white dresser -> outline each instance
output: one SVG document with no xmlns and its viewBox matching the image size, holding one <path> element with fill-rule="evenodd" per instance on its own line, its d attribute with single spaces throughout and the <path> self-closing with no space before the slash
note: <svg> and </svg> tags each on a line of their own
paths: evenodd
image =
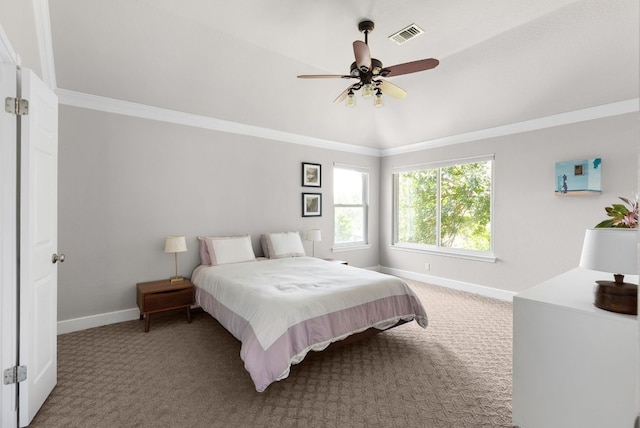
<svg viewBox="0 0 640 428">
<path fill-rule="evenodd" d="M 595 280 L 610 280 L 611 274 L 576 268 L 524 291 L 513 298 L 513 424 L 523 428 L 589 428 L 633 428 L 636 415 L 636 387 L 638 359 L 638 324 L 636 316 L 613 313 L 596 308 L 593 304 Z M 638 283 L 638 276 L 625 276 L 625 282 Z"/>
</svg>

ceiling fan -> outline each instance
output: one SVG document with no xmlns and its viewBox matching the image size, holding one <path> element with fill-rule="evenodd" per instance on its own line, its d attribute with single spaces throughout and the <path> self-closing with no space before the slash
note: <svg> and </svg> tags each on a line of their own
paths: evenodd
<svg viewBox="0 0 640 428">
<path fill-rule="evenodd" d="M 304 79 L 331 78 L 358 79 L 358 82 L 351 85 L 340 94 L 333 102 L 339 103 L 346 100 L 346 106 L 355 106 L 355 91 L 362 89 L 362 97 L 367 98 L 374 97 L 374 106 L 382 107 L 384 103 L 382 97 L 383 93 L 399 99 L 405 98 L 408 94 L 405 90 L 382 78 L 390 77 L 423 71 L 435 68 L 440 62 L 436 59 L 430 58 L 384 67 L 381 61 L 371 57 L 368 42 L 368 33 L 374 30 L 374 22 L 365 19 L 358 24 L 358 30 L 364 34 L 364 41 L 357 40 L 353 42 L 353 47 L 355 59 L 350 68 L 350 74 L 346 75 L 299 75 L 296 77 Z"/>
</svg>

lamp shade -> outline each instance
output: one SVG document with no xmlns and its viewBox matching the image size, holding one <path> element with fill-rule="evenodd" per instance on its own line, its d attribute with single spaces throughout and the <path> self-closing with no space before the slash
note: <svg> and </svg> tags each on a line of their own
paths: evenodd
<svg viewBox="0 0 640 428">
<path fill-rule="evenodd" d="M 321 241 L 321 230 L 319 229 L 311 229 L 307 231 L 306 240 L 310 241 L 319 242 Z"/>
<path fill-rule="evenodd" d="M 587 269 L 612 273 L 621 274 L 638 275 L 638 229 L 610 228 L 596 228 L 586 230 L 580 262 L 579 266 Z"/>
<path fill-rule="evenodd" d="M 170 236 L 166 237 L 165 242 L 164 253 L 174 253 L 183 252 L 187 251 L 186 240 L 184 235 L 180 236 Z"/>
</svg>

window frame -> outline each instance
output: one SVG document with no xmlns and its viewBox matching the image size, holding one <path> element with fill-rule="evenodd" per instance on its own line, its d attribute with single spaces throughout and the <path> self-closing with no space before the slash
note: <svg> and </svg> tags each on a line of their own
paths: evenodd
<svg viewBox="0 0 640 428">
<path fill-rule="evenodd" d="M 414 165 L 402 166 L 392 168 L 392 243 L 390 247 L 398 250 L 423 253 L 428 253 L 464 259 L 491 262 L 495 262 L 496 258 L 494 253 L 495 241 L 494 225 L 495 221 L 495 206 L 494 202 L 495 184 L 495 154 L 446 160 Z M 406 172 L 437 169 L 438 182 L 436 191 L 437 203 L 436 233 L 438 245 L 441 226 L 441 220 L 440 169 L 450 166 L 472 163 L 477 163 L 491 161 L 490 214 L 491 218 L 490 225 L 490 250 L 484 251 L 445 247 L 434 245 L 405 242 L 398 241 L 399 203 L 398 199 L 399 185 L 399 174 Z"/>
<path fill-rule="evenodd" d="M 370 182 L 370 173 L 368 167 L 359 166 L 347 164 L 335 163 L 333 165 L 333 217 L 333 243 L 332 252 L 336 252 L 347 251 L 366 248 L 370 248 L 369 239 L 369 204 Z M 363 240 L 343 243 L 336 243 L 336 208 L 360 208 L 361 206 L 363 210 Z M 362 204 L 338 204 L 335 200 L 335 169 L 355 171 L 361 173 L 362 179 Z"/>
</svg>

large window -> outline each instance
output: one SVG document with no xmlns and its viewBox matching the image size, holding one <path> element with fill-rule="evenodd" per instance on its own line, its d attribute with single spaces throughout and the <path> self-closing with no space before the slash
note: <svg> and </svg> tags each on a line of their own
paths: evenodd
<svg viewBox="0 0 640 428">
<path fill-rule="evenodd" d="M 334 189 L 334 248 L 358 246 L 368 244 L 367 230 L 369 179 L 369 175 L 366 169 L 352 166 L 335 165 L 333 177 Z"/>
<path fill-rule="evenodd" d="M 394 173 L 394 246 L 463 254 L 491 255 L 492 251 L 491 221 L 492 215 L 492 180 L 493 156 L 446 163 Z"/>
</svg>

